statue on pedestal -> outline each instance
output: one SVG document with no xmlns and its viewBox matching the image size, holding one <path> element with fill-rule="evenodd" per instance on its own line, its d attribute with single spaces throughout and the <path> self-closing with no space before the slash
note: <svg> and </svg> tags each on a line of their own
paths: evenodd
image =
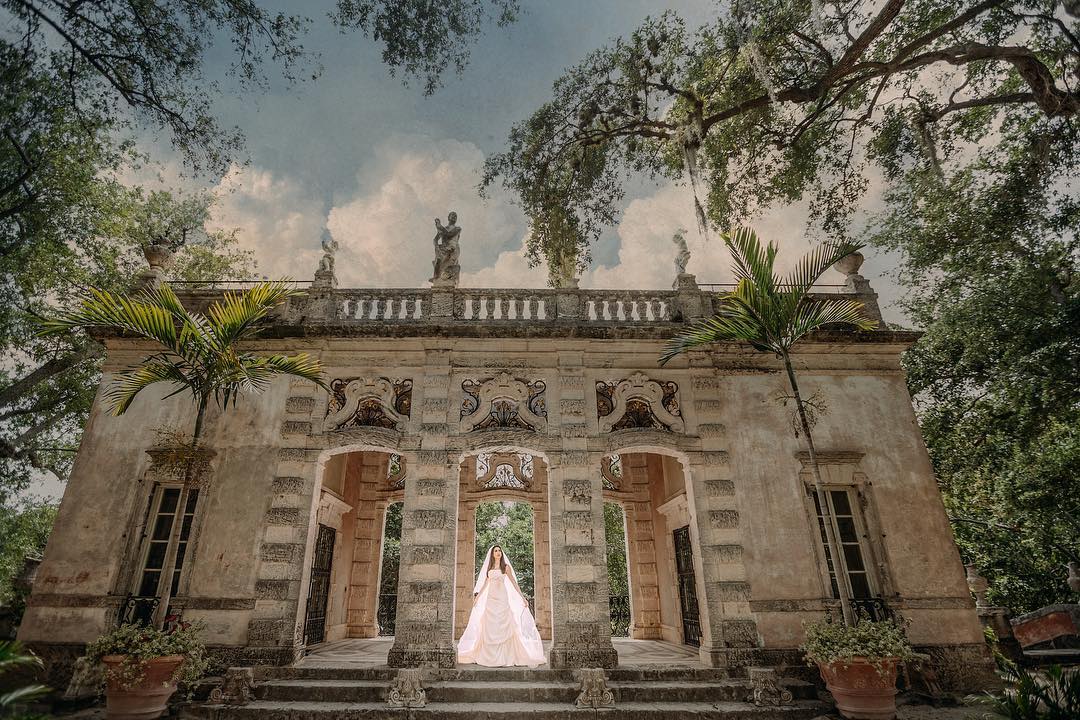
<svg viewBox="0 0 1080 720">
<path fill-rule="evenodd" d="M 685 237 L 686 229 L 680 228 L 675 231 L 672 241 L 677 249 L 677 253 L 675 257 L 674 262 L 676 277 L 687 274 L 687 266 L 691 256 Z"/>
<path fill-rule="evenodd" d="M 459 239 L 461 228 L 456 225 L 457 213 L 452 211 L 448 216 L 448 223 L 445 227 L 437 217 L 435 221 L 437 233 L 433 240 L 436 258 L 433 262 L 433 275 L 431 280 L 433 287 L 456 287 L 459 279 L 460 270 L 459 259 Z"/>
<path fill-rule="evenodd" d="M 313 287 L 320 288 L 329 288 L 336 287 L 337 283 L 335 272 L 335 254 L 340 244 L 333 238 L 328 229 L 324 228 L 321 241 L 323 255 L 319 262 L 319 266 L 316 272 Z"/>
</svg>

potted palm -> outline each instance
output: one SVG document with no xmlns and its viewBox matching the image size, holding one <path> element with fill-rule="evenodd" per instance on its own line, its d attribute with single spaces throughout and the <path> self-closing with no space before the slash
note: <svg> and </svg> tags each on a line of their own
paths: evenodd
<svg viewBox="0 0 1080 720">
<path fill-rule="evenodd" d="M 193 683 L 203 676 L 208 666 L 204 646 L 198 635 L 199 627 L 182 624 L 167 632 L 143 625 L 123 625 L 87 646 L 87 656 L 93 662 L 101 662 L 105 669 L 107 717 L 111 720 L 147 720 L 160 717 L 179 685 Z"/>
<path fill-rule="evenodd" d="M 842 716 L 854 720 L 892 720 L 896 715 L 895 697 L 898 664 L 916 658 L 915 654 L 906 636 L 904 624 L 896 618 L 874 621 L 864 618 L 850 624 L 836 621 L 829 617 L 822 621 L 805 625 L 806 640 L 802 648 L 810 665 L 816 665 Z"/>
</svg>

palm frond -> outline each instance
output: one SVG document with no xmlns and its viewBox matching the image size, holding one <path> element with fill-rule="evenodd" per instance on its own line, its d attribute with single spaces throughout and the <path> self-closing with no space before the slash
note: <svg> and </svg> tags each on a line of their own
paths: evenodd
<svg viewBox="0 0 1080 720">
<path fill-rule="evenodd" d="M 862 330 L 874 330 L 877 326 L 877 321 L 871 319 L 862 312 L 864 306 L 861 301 L 837 298 L 806 298 L 797 309 L 789 324 L 786 341 L 789 346 L 808 334 L 829 324 L 845 324 L 852 325 Z"/>
<path fill-rule="evenodd" d="M 11 707 L 18 704 L 24 703 L 42 696 L 49 692 L 50 688 L 44 685 L 35 684 L 17 688 L 5 694 L 0 694 L 0 708 Z"/>
<path fill-rule="evenodd" d="M 43 664 L 39 657 L 27 651 L 20 642 L 13 640 L 0 640 L 0 674 L 12 668 L 26 666 L 36 666 L 41 667 Z"/>
<path fill-rule="evenodd" d="M 174 351 L 178 350 L 177 324 L 172 313 L 165 307 L 140 299 L 133 299 L 112 292 L 91 288 L 88 296 L 83 299 L 82 306 L 74 311 L 62 313 L 41 322 L 40 335 L 53 334 L 77 328 L 96 327 L 106 327 L 126 332 L 155 341 Z"/>
<path fill-rule="evenodd" d="M 725 235 L 725 243 L 731 253 L 733 260 L 733 271 L 737 282 L 747 281 L 754 285 L 760 292 L 767 294 L 775 294 L 779 282 L 774 273 L 775 258 L 777 254 L 777 247 L 771 242 L 763 248 L 757 235 L 752 229 L 743 227 Z"/>
<path fill-rule="evenodd" d="M 786 316 L 794 315 L 815 284 L 820 280 L 821 276 L 842 259 L 861 249 L 865 244 L 844 241 L 839 243 L 822 242 L 800 258 L 793 271 L 784 278 L 782 302 Z"/>
<path fill-rule="evenodd" d="M 267 283 L 261 283 L 242 293 L 226 292 L 221 301 L 211 303 L 207 310 L 207 315 L 211 323 L 213 336 L 219 348 L 228 346 L 249 336 L 256 327 L 258 322 L 267 316 L 271 310 L 285 302 L 289 298 L 302 293 L 291 287 L 283 280 Z"/>
<path fill-rule="evenodd" d="M 151 385 L 163 382 L 171 382 L 178 386 L 177 392 L 191 391 L 193 395 L 198 396 L 197 379 L 187 376 L 177 364 L 159 359 L 148 359 L 141 365 L 118 375 L 104 395 L 106 401 L 110 403 L 112 413 L 117 416 L 124 414 L 139 393 Z"/>
<path fill-rule="evenodd" d="M 731 342 L 744 341 L 756 345 L 760 336 L 760 325 L 755 317 L 743 311 L 744 306 L 731 303 L 718 314 L 694 324 L 668 341 L 659 362 L 662 366 L 677 355 L 689 350 L 717 342 L 727 341 Z"/>
</svg>

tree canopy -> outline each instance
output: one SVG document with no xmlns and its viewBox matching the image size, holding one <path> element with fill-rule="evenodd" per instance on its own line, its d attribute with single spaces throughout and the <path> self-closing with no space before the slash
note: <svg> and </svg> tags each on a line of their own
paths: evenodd
<svg viewBox="0 0 1080 720">
<path fill-rule="evenodd" d="M 767 0 L 735 4 L 715 20 L 691 31 L 673 11 L 646 21 L 632 34 L 590 54 L 554 83 L 552 99 L 512 129 L 505 151 L 488 160 L 483 185 L 501 182 L 516 194 L 533 225 L 526 251 L 536 263 L 571 254 L 583 269 L 589 262 L 589 246 L 616 217 L 628 174 L 687 179 L 704 196 L 698 220 L 729 230 L 762 209 L 801 200 L 810 206 L 810 227 L 838 241 L 849 231 L 849 220 L 877 175 L 894 181 L 913 167 L 929 164 L 941 170 L 967 165 L 971 153 L 1001 142 L 1001 129 L 1018 122 L 1058 134 L 1080 110 L 1076 87 L 1080 42 L 1068 2 L 989 0 L 979 3 L 889 0 L 871 3 Z"/>
</svg>

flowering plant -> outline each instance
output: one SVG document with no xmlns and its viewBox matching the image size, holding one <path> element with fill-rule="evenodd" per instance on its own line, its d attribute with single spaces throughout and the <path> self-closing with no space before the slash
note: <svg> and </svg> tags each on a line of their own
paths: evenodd
<svg viewBox="0 0 1080 720">
<path fill-rule="evenodd" d="M 204 675 L 208 667 L 205 647 L 198 634 L 202 624 L 175 623 L 168 631 L 141 625 L 124 625 L 90 643 L 87 648 L 87 655 L 91 660 L 100 661 L 102 657 L 110 655 L 124 656 L 124 661 L 115 669 L 106 669 L 106 678 L 114 681 L 125 691 L 137 685 L 143 680 L 149 661 L 158 658 L 179 655 L 183 655 L 184 659 L 170 680 L 182 684 L 194 683 Z"/>
</svg>

